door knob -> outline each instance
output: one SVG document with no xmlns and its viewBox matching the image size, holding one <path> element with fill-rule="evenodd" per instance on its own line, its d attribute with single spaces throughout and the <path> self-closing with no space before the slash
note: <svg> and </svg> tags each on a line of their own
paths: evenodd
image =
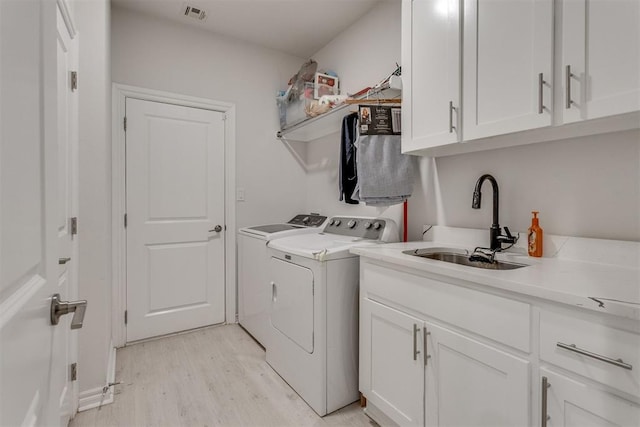
<svg viewBox="0 0 640 427">
<path fill-rule="evenodd" d="M 50 319 L 52 325 L 58 325 L 60 316 L 74 312 L 71 324 L 71 329 L 78 329 L 82 327 L 87 304 L 87 300 L 74 301 L 72 302 L 60 300 L 60 294 L 54 294 L 51 300 Z"/>
<path fill-rule="evenodd" d="M 214 228 L 209 230 L 209 232 L 216 232 L 218 233 L 222 231 L 222 226 L 218 225 L 217 224 Z"/>
<path fill-rule="evenodd" d="M 59 262 L 58 260 L 59 265 L 63 265 L 70 261 L 72 259 L 69 257 L 65 257 L 63 258 L 59 258 Z"/>
</svg>

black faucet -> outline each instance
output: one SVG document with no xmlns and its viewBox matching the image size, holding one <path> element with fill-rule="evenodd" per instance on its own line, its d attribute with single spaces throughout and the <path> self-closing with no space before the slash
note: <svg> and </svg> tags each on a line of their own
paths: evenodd
<svg viewBox="0 0 640 427">
<path fill-rule="evenodd" d="M 493 251 L 498 251 L 502 250 L 502 243 L 509 243 L 513 244 L 517 241 L 517 237 L 512 236 L 507 226 L 504 228 L 506 235 L 502 235 L 499 223 L 499 216 L 498 212 L 499 202 L 499 192 L 498 185 L 494 177 L 489 174 L 484 174 L 477 180 L 473 194 L 472 209 L 480 209 L 481 205 L 481 187 L 485 180 L 489 180 L 491 182 L 493 190 L 493 222 L 490 229 L 490 249 Z"/>
</svg>

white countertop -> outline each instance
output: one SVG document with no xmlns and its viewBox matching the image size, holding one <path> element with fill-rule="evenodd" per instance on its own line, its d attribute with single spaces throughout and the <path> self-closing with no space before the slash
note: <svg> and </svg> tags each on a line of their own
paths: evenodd
<svg viewBox="0 0 640 427">
<path fill-rule="evenodd" d="M 565 238 L 559 249 L 553 253 L 552 257 L 535 258 L 517 253 L 500 253 L 495 259 L 525 264 L 529 266 L 512 270 L 488 270 L 440 261 L 404 254 L 404 250 L 441 247 L 467 249 L 472 251 L 474 246 L 461 245 L 458 239 L 452 239 L 447 242 L 458 241 L 453 244 L 439 241 L 426 241 L 386 244 L 352 248 L 351 252 L 365 258 L 391 263 L 397 266 L 436 274 L 538 298 L 632 319 L 640 320 L 640 258 L 638 258 L 640 244 L 632 242 L 620 242 L 591 239 Z M 607 253 L 615 252 L 618 256 L 605 256 L 599 251 L 598 263 L 588 259 L 594 255 L 589 246 L 599 244 L 613 249 Z"/>
</svg>

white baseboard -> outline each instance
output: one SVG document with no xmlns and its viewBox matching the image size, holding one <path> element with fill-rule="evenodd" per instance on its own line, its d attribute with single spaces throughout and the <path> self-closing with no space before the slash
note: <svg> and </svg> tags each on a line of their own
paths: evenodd
<svg viewBox="0 0 640 427">
<path fill-rule="evenodd" d="M 81 392 L 79 396 L 78 412 L 84 411 L 109 404 L 114 402 L 114 387 L 108 387 L 108 391 L 103 395 L 103 387 L 99 387 Z M 111 350 L 109 356 L 107 378 L 105 386 L 107 387 L 109 383 L 115 383 L 116 357 L 116 348 L 112 345 L 110 345 Z"/>
</svg>

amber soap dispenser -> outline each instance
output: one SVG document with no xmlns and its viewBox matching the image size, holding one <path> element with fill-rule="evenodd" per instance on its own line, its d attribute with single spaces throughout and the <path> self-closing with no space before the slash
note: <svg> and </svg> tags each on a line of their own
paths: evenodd
<svg viewBox="0 0 640 427">
<path fill-rule="evenodd" d="M 542 257 L 543 251 L 543 231 L 539 224 L 539 220 L 537 216 L 539 212 L 535 211 L 532 211 L 533 217 L 531 226 L 528 230 L 528 252 L 529 256 L 538 257 Z"/>
</svg>

